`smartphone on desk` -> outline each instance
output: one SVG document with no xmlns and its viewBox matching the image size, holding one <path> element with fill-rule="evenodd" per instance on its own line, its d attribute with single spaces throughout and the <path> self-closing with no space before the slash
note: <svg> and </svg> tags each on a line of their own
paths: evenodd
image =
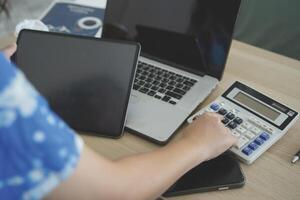
<svg viewBox="0 0 300 200">
<path fill-rule="evenodd" d="M 212 160 L 203 163 L 197 166 L 188 172 L 184 175 L 172 186 L 162 195 L 165 197 L 169 197 L 173 196 L 189 194 L 201 192 L 205 192 L 219 190 L 224 190 L 242 187 L 245 183 L 245 178 L 241 169 L 239 163 L 235 157 L 230 153 L 226 153 Z"/>
</svg>

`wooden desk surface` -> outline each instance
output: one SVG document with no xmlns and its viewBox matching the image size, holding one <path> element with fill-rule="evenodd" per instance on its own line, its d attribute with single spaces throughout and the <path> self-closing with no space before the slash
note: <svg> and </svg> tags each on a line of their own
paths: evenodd
<svg viewBox="0 0 300 200">
<path fill-rule="evenodd" d="M 240 200 L 247 199 L 266 200 L 270 199 L 281 200 L 300 200 L 300 162 L 294 165 L 290 162 L 295 153 L 300 149 L 300 121 L 298 121 L 283 138 L 274 145 L 250 166 L 241 164 L 246 178 L 246 183 L 244 188 L 219 192 L 213 192 L 190 195 L 172 198 L 169 199 L 185 199 L 189 200 L 200 199 L 219 200 L 223 199 Z M 300 112 L 300 62 L 295 60 L 284 57 L 234 40 L 223 79 L 217 88 L 210 96 L 198 109 L 208 104 L 225 91 L 233 82 L 238 80 L 259 90 Z M 83 136 L 85 143 L 100 154 L 113 159 L 142 152 L 146 152 L 160 147 L 129 133 L 126 133 L 121 139 L 117 140 L 108 139 L 89 136 Z M 0 40 L 0 47 L 14 40 L 12 38 Z M 173 141 L 181 137 L 179 132 L 173 140 Z"/>
</svg>

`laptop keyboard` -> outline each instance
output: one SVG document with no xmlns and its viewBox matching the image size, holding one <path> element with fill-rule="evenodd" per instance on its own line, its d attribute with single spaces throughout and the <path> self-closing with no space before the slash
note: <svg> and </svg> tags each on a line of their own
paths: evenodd
<svg viewBox="0 0 300 200">
<path fill-rule="evenodd" d="M 169 103 L 175 106 L 181 98 L 193 87 L 197 80 L 186 77 L 163 69 L 141 62 L 140 61 L 137 68 L 137 72 L 135 78 L 133 89 L 152 97 Z"/>
</svg>

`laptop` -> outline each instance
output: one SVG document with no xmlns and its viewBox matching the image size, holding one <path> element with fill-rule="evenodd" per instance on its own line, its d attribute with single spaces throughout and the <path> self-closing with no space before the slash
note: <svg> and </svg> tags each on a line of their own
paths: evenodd
<svg viewBox="0 0 300 200">
<path fill-rule="evenodd" d="M 141 135 L 160 144 L 165 144 L 193 111 L 212 91 L 217 85 L 221 79 L 224 71 L 240 6 L 242 0 L 228 0 L 224 1 L 214 0 L 130 0 L 126 1 L 116 0 L 110 0 L 107 5 L 105 19 L 104 17 L 103 37 L 107 38 L 136 41 L 141 44 L 142 50 L 131 94 L 126 125 L 128 130 Z"/>
</svg>

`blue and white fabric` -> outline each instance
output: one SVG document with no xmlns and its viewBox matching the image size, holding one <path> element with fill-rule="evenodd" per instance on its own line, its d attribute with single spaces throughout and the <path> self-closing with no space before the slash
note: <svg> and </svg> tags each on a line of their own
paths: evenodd
<svg viewBox="0 0 300 200">
<path fill-rule="evenodd" d="M 71 175 L 78 163 L 83 145 L 82 139 L 50 109 L 47 102 L 34 88 L 28 81 L 22 72 L 12 64 L 0 53 L 0 200 L 20 199 L 31 200 L 43 198 L 63 181 Z"/>
</svg>

